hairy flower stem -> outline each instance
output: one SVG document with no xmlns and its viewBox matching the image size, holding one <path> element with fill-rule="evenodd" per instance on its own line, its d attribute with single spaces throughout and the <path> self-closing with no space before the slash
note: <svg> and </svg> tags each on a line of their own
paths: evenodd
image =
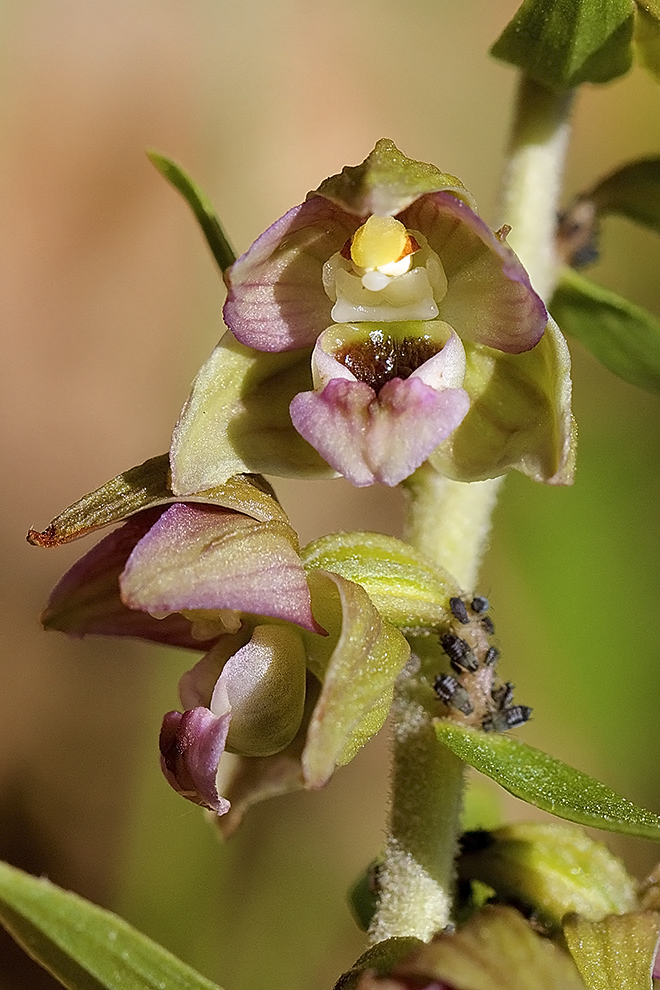
<svg viewBox="0 0 660 990">
<path fill-rule="evenodd" d="M 382 870 L 379 875 L 379 903 L 370 932 L 373 942 L 396 936 L 415 936 L 426 941 L 451 921 L 456 850 L 459 833 L 465 765 L 437 741 L 428 705 L 429 689 L 410 666 L 399 679 L 395 687 L 391 809 Z M 509 241 L 526 267 L 536 291 L 548 300 L 556 281 L 555 226 L 561 178 L 567 142 L 571 94 L 555 94 L 523 76 L 518 92 L 503 190 L 502 221 L 512 227 Z M 463 591 L 473 591 L 486 545 L 501 479 L 465 484 L 441 478 L 427 464 L 406 483 L 409 501 L 406 539 L 452 573 Z"/>
</svg>

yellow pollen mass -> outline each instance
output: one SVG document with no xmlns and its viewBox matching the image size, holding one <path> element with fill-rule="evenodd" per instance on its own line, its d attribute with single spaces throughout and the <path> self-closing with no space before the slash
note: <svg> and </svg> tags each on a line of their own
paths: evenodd
<svg viewBox="0 0 660 990">
<path fill-rule="evenodd" d="M 408 240 L 408 235 L 405 227 L 401 222 L 390 216 L 380 216 L 372 215 L 353 235 L 350 251 L 352 260 L 355 265 L 363 269 L 372 270 L 399 260 L 407 252 Z"/>
</svg>

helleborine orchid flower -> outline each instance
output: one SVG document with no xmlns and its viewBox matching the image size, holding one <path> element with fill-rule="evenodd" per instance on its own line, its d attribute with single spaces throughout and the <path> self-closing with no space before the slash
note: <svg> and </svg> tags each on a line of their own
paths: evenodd
<svg viewBox="0 0 660 990">
<path fill-rule="evenodd" d="M 42 617 L 43 626 L 78 636 L 93 634 L 132 636 L 206 653 L 180 681 L 181 711 L 170 711 L 164 718 L 160 741 L 162 768 L 169 783 L 183 796 L 226 817 L 225 832 L 236 827 L 245 808 L 259 798 L 300 787 L 319 788 L 382 726 L 390 707 L 394 682 L 409 658 L 410 648 L 398 627 L 381 617 L 363 586 L 322 566 L 333 557 L 302 560 L 295 531 L 262 478 L 233 477 L 223 486 L 197 494 L 183 503 L 174 497 L 169 482 L 167 456 L 154 458 L 110 481 L 63 512 L 42 532 L 31 530 L 28 539 L 35 544 L 52 548 L 104 526 L 124 522 L 77 561 L 54 589 Z M 395 622 L 438 625 L 451 589 L 425 574 L 423 562 L 408 561 L 403 543 L 404 564 L 423 576 L 427 596 L 433 595 L 432 613 L 392 615 Z M 239 760 L 238 776 L 219 763 L 226 748 Z"/>
<path fill-rule="evenodd" d="M 523 266 L 506 243 L 507 228 L 494 233 L 477 214 L 472 197 L 458 179 L 402 155 L 390 141 L 381 140 L 363 164 L 329 178 L 301 204 L 276 221 L 225 273 L 229 293 L 223 314 L 229 330 L 201 370 L 175 430 L 171 450 L 172 484 L 177 495 L 218 485 L 237 472 L 263 472 L 281 476 L 318 477 L 342 474 L 355 485 L 398 484 L 427 460 L 441 473 L 461 481 L 482 480 L 515 468 L 549 483 L 568 483 L 572 479 L 574 438 L 570 404 L 570 362 L 566 343 L 532 287 Z"/>
</svg>

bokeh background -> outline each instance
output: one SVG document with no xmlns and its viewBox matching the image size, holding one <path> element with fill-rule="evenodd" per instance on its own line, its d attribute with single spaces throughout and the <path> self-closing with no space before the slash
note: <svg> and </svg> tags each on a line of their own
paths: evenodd
<svg viewBox="0 0 660 990">
<path fill-rule="evenodd" d="M 64 505 L 126 468 L 164 450 L 190 381 L 220 334 L 223 286 L 185 204 L 152 169 L 142 149 L 153 146 L 180 161 L 211 195 L 235 245 L 241 249 L 325 176 L 362 160 L 380 136 L 391 136 L 407 154 L 457 174 L 475 194 L 486 219 L 497 222 L 497 194 L 515 73 L 487 58 L 486 50 L 515 10 L 517 0 L 324 0 L 196 0 L 21 0 L 0 3 L 0 325 L 2 333 L 0 442 L 3 485 L 1 590 L 0 856 L 112 908 L 230 990 L 328 987 L 364 948 L 343 901 L 346 888 L 379 848 L 386 805 L 388 743 L 384 732 L 322 792 L 275 800 L 252 811 L 240 833 L 223 846 L 200 812 L 171 793 L 158 771 L 156 742 L 162 713 L 176 705 L 176 683 L 189 658 L 176 651 L 102 640 L 73 641 L 41 632 L 36 618 L 50 588 L 84 546 L 41 552 L 23 542 L 28 525 L 43 527 Z M 518 475 L 506 482 L 481 588 L 492 600 L 506 674 L 535 715 L 521 737 L 594 774 L 635 800 L 660 812 L 659 693 L 660 401 L 620 382 L 575 347 L 575 409 L 580 427 L 579 469 L 573 489 L 545 489 Z M 660 89 L 638 69 L 620 82 L 580 94 L 567 173 L 567 198 L 624 159 L 660 151 Z M 337 528 L 369 528 L 400 534 L 402 506 L 396 491 L 360 490 L 335 482 L 277 486 L 303 541 Z M 660 314 L 660 242 L 622 222 L 607 221 L 596 278 Z M 54 987 L 54 983 L 5 940 L 0 943 L 0 989 Z M 641 876 L 660 857 L 651 843 L 610 840 Z M 510 798 L 505 813 L 528 818 L 530 811 Z"/>
</svg>

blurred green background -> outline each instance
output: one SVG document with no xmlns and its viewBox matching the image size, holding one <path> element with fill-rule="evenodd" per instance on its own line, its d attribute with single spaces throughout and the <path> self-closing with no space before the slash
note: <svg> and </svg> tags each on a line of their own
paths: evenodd
<svg viewBox="0 0 660 990">
<path fill-rule="evenodd" d="M 0 856 L 114 909 L 230 990 L 328 988 L 364 945 L 344 906 L 344 891 L 380 845 L 386 805 L 387 740 L 384 732 L 322 792 L 275 800 L 252 811 L 239 835 L 223 846 L 201 813 L 172 794 L 157 769 L 157 736 L 163 711 L 176 706 L 176 682 L 190 660 L 179 652 L 97 639 L 79 642 L 41 633 L 36 617 L 53 583 L 84 546 L 49 553 L 26 546 L 23 533 L 123 469 L 163 450 L 194 373 L 220 334 L 223 287 L 183 201 L 159 178 L 142 153 L 150 145 L 179 160 L 211 195 L 234 243 L 240 250 L 325 176 L 362 160 L 380 136 L 389 136 L 409 155 L 461 176 L 493 224 L 514 79 L 512 71 L 487 59 L 486 50 L 517 7 L 516 0 L 360 0 L 242 0 L 112 0 L 6 0 L 0 6 L 2 25 L 0 164 L 2 362 L 3 568 L 2 721 L 0 725 Z M 575 409 L 580 428 L 578 475 L 573 489 L 545 489 L 518 475 L 506 481 L 481 588 L 492 600 L 506 676 L 515 681 L 518 701 L 534 706 L 534 719 L 519 736 L 596 775 L 631 798 L 660 812 L 659 692 L 660 402 L 619 382 L 575 347 Z M 638 70 L 622 81 L 580 94 L 567 173 L 567 198 L 621 161 L 660 150 L 660 89 Z M 277 486 L 303 541 L 337 528 L 369 528 L 399 534 L 402 508 L 398 493 L 334 483 Z M 660 242 L 626 224 L 608 221 L 594 277 L 660 314 Z M 6 941 L 0 945 L 1 990 L 55 985 Z M 660 857 L 651 843 L 610 840 L 641 875 Z M 511 798 L 505 812 L 522 819 L 531 813 Z"/>
</svg>

